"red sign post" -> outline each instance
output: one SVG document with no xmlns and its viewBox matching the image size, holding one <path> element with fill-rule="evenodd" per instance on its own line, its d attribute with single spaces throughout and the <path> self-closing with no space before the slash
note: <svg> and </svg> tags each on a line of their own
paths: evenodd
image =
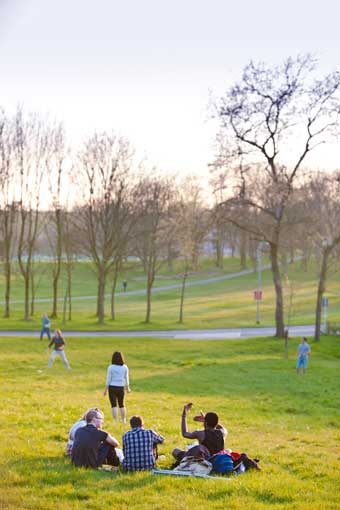
<svg viewBox="0 0 340 510">
<path fill-rule="evenodd" d="M 254 299 L 257 301 L 261 301 L 262 299 L 262 290 L 255 290 L 254 293 Z"/>
</svg>

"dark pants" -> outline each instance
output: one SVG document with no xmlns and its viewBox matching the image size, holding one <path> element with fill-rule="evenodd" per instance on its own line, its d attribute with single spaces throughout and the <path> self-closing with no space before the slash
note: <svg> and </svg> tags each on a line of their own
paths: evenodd
<svg viewBox="0 0 340 510">
<path fill-rule="evenodd" d="M 108 464 L 114 466 L 119 466 L 120 462 L 114 447 L 105 442 L 103 443 L 102 443 L 98 451 L 97 457 L 97 461 L 98 465 L 99 466 L 103 464 Z"/>
<path fill-rule="evenodd" d="M 109 386 L 109 397 L 111 405 L 111 407 L 117 407 L 117 399 L 119 408 L 125 407 L 124 406 L 124 396 L 125 392 L 124 391 L 124 387 L 118 386 Z"/>
</svg>

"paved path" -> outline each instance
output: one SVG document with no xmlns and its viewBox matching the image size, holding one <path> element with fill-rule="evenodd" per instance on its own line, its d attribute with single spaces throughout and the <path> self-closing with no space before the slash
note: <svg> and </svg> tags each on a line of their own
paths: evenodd
<svg viewBox="0 0 340 510">
<path fill-rule="evenodd" d="M 254 269 L 247 269 L 239 272 L 203 279 L 192 281 L 186 281 L 186 288 L 191 286 L 211 284 L 211 283 L 224 280 L 228 280 L 254 273 Z M 152 289 L 152 293 L 176 289 L 182 288 L 182 283 L 177 283 L 179 284 L 174 284 L 155 287 Z M 138 289 L 140 290 L 135 290 L 123 292 L 116 292 L 115 297 L 137 295 L 142 295 L 146 294 L 146 289 Z M 90 300 L 97 299 L 97 296 L 93 295 L 87 296 L 76 296 L 72 297 L 72 301 L 86 300 Z M 52 298 L 39 298 L 35 299 L 36 303 L 52 302 Z M 16 304 L 25 302 L 23 300 L 11 300 L 11 304 Z M 266 270 L 270 269 L 270 265 L 264 265 L 261 270 Z M 110 298 L 112 294 L 105 294 L 106 298 Z M 58 301 L 63 301 L 65 298 L 58 298 Z M 2 305 L 6 303 L 2 300 L 0 303 Z"/>
<path fill-rule="evenodd" d="M 243 328 L 221 329 L 199 330 L 177 330 L 155 331 L 67 331 L 63 331 L 66 338 L 77 337 L 132 337 L 157 338 L 185 340 L 215 340 L 238 339 L 247 339 L 257 337 L 269 337 L 275 335 L 275 327 L 260 327 L 258 328 Z M 314 336 L 314 326 L 309 325 L 303 326 L 291 326 L 289 329 L 289 336 Z M 39 337 L 39 332 L 25 331 L 0 331 L 0 337 Z"/>
</svg>

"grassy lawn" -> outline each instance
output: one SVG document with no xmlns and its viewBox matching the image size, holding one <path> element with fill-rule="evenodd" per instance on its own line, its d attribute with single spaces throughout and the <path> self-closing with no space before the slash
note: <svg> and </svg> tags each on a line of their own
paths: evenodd
<svg viewBox="0 0 340 510">
<path fill-rule="evenodd" d="M 171 329 L 191 329 L 256 326 L 256 304 L 252 293 L 257 285 L 257 274 L 253 273 L 230 280 L 223 280 L 187 287 L 184 310 L 184 322 L 181 326 L 178 322 L 180 289 L 165 290 L 153 293 L 151 321 L 148 325 L 144 324 L 145 310 L 145 295 L 121 295 L 116 298 L 116 320 L 112 321 L 107 314 L 105 326 L 98 326 L 97 320 L 94 314 L 96 305 L 96 298 L 84 299 L 76 299 L 80 296 L 95 296 L 96 292 L 94 273 L 88 263 L 79 263 L 76 268 L 74 279 L 73 317 L 71 322 L 62 323 L 62 304 L 59 305 L 59 318 L 53 321 L 53 326 L 71 330 L 86 329 L 91 330 L 104 329 L 108 330 Z M 300 261 L 289 267 L 289 283 L 285 281 L 284 294 L 286 306 L 286 322 L 290 324 L 308 324 L 314 322 L 317 279 L 315 266 L 311 264 L 308 272 L 301 271 Z M 23 321 L 23 303 L 14 303 L 12 307 L 12 315 L 10 319 L 0 319 L 0 329 L 39 329 L 41 313 L 45 311 L 49 312 L 52 304 L 36 302 L 34 314 L 30 322 Z M 275 298 L 271 273 L 267 270 L 262 273 L 263 300 L 261 304 L 261 326 L 274 325 L 274 310 Z M 340 274 L 331 276 L 326 289 L 329 297 L 328 319 L 336 322 L 339 316 L 340 296 L 339 290 Z M 226 268 L 222 271 L 205 264 L 200 271 L 189 277 L 188 282 L 238 272 L 240 262 L 236 259 L 227 259 Z M 50 267 L 41 263 L 41 276 L 40 285 L 37 290 L 37 298 L 50 298 L 52 294 L 50 275 Z M 145 279 L 140 268 L 130 269 L 130 277 L 123 272 L 122 276 L 128 278 L 128 290 L 140 290 L 145 288 Z M 156 280 L 154 287 L 180 283 L 180 278 L 174 273 L 163 271 Z M 22 299 L 22 280 L 17 274 L 13 286 L 13 299 Z M 110 303 L 108 298 L 105 310 L 109 313 Z M 121 282 L 118 282 L 118 291 L 121 291 Z"/>
<path fill-rule="evenodd" d="M 295 355 L 298 339 L 290 340 L 289 359 L 285 359 L 282 342 L 274 339 L 263 339 L 228 341 L 172 341 L 148 339 L 117 339 L 103 338 L 73 339 L 68 342 L 67 353 L 73 371 L 67 372 L 58 358 L 50 372 L 46 367 L 45 343 L 32 338 L 26 339 L 0 338 L 0 358 L 2 417 L 1 422 L 0 509 L 68 510 L 112 508 L 116 509 L 165 510 L 197 508 L 210 509 L 335 510 L 340 508 L 339 482 L 340 462 L 339 450 L 340 430 L 340 340 L 336 337 L 323 337 L 319 344 L 312 343 L 312 356 L 306 377 L 295 375 Z M 89 406 L 99 406 L 105 413 L 104 428 L 120 440 L 127 426 L 113 426 L 108 399 L 102 396 L 106 370 L 113 350 L 123 350 L 130 369 L 132 393 L 127 397 L 128 414 L 143 414 L 146 423 L 167 438 L 159 453 L 166 456 L 158 463 L 162 467 L 170 467 L 171 461 L 170 452 L 174 446 L 183 447 L 188 441 L 180 437 L 179 427 L 182 405 L 188 401 L 194 402 L 194 410 L 216 410 L 229 432 L 226 447 L 261 458 L 261 473 L 247 473 L 229 480 L 206 480 L 156 476 L 148 473 L 128 474 L 74 469 L 63 455 L 69 428 Z M 189 415 L 189 428 L 195 426 Z"/>
</svg>

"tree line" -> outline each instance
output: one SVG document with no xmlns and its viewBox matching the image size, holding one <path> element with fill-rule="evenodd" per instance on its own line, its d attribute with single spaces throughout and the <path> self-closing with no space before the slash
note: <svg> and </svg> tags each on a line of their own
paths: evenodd
<svg viewBox="0 0 340 510">
<path fill-rule="evenodd" d="M 321 143 L 334 147 L 338 143 L 340 75 L 337 71 L 322 78 L 313 78 L 316 61 L 308 55 L 285 61 L 283 65 L 275 67 L 249 62 L 241 78 L 219 99 L 215 100 L 212 113 L 219 121 L 220 127 L 216 137 L 216 156 L 209 166 L 209 190 L 197 177 L 177 178 L 163 175 L 143 162 L 138 164 L 130 140 L 111 132 L 95 132 L 76 149 L 69 149 L 63 126 L 18 108 L 14 114 L 0 110 L 0 244 L 5 286 L 5 318 L 10 316 L 13 261 L 17 261 L 24 285 L 24 317 L 27 321 L 34 313 L 35 282 L 34 257 L 39 250 L 39 238 L 47 240 L 52 254 L 51 275 L 53 293 L 52 317 L 58 317 L 60 272 L 64 266 L 67 277 L 67 288 L 63 303 L 63 315 L 72 318 L 72 280 L 75 261 L 80 254 L 90 258 L 96 274 L 97 284 L 96 314 L 101 325 L 106 315 L 105 296 L 110 289 L 110 318 L 116 319 L 115 296 L 118 277 L 128 256 L 135 256 L 142 262 L 146 277 L 146 307 L 145 322 L 150 322 L 152 290 L 156 275 L 163 263 L 171 268 L 175 259 L 182 264 L 182 284 L 179 320 L 183 321 L 185 286 L 190 271 L 196 271 L 204 240 L 213 239 L 217 266 L 222 267 L 225 245 L 240 252 L 241 267 L 245 267 L 247 254 L 255 261 L 257 243 L 264 243 L 268 248 L 276 297 L 275 318 L 277 337 L 284 337 L 285 331 L 283 285 L 287 264 L 299 253 L 305 265 L 313 254 L 318 262 L 319 281 L 316 299 L 315 337 L 320 338 L 321 303 L 330 269 L 335 267 L 340 244 L 339 211 L 340 172 L 313 171 L 310 155 Z"/>
</svg>

